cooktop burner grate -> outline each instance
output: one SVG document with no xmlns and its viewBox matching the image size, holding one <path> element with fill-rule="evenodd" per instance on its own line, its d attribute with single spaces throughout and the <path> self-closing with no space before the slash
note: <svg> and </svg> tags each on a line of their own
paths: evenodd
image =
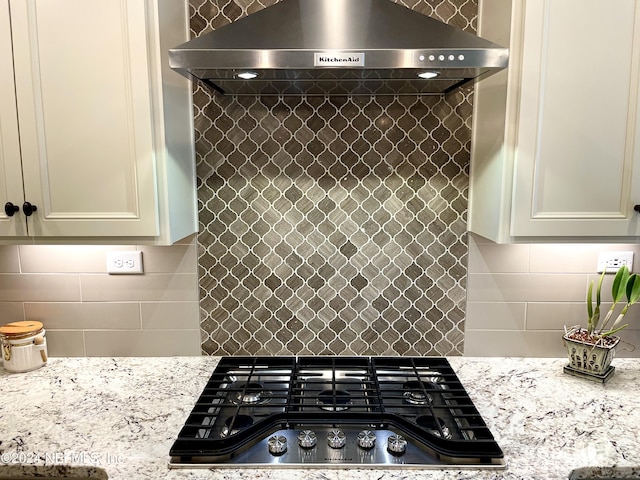
<svg viewBox="0 0 640 480">
<path fill-rule="evenodd" d="M 215 369 L 170 451 L 172 466 L 218 466 L 233 465 L 298 466 L 357 465 L 361 466 L 400 465 L 480 465 L 501 468 L 503 453 L 446 358 L 436 357 L 322 357 L 224 357 Z M 396 452 L 398 436 L 401 440 L 401 452 Z M 358 445 L 343 448 L 352 441 Z"/>
</svg>

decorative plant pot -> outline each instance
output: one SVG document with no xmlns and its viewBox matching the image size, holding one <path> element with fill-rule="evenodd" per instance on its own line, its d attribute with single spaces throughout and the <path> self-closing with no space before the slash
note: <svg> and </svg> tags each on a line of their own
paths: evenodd
<svg viewBox="0 0 640 480">
<path fill-rule="evenodd" d="M 610 365 L 615 355 L 615 348 L 621 339 L 616 336 L 610 336 L 594 344 L 571 337 L 577 334 L 586 334 L 586 330 L 578 328 L 573 328 L 563 335 L 563 343 L 567 349 L 569 361 L 569 365 L 564 368 L 565 373 L 604 382 L 610 379 L 616 368 Z"/>
</svg>

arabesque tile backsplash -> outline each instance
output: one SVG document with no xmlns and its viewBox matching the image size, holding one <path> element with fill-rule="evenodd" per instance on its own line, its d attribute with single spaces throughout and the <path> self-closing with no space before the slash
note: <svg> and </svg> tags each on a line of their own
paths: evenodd
<svg viewBox="0 0 640 480">
<path fill-rule="evenodd" d="M 448 96 L 254 97 L 220 97 L 199 86 L 194 95 L 196 110 L 196 143 L 200 209 L 199 264 L 201 318 L 205 354 L 261 354 L 462 355 L 467 254 L 466 219 L 472 87 L 462 89 Z M 192 33 L 194 37 L 262 7 L 267 2 L 192 2 Z M 475 30 L 476 2 L 425 0 L 405 3 L 408 7 L 468 30 Z"/>
</svg>

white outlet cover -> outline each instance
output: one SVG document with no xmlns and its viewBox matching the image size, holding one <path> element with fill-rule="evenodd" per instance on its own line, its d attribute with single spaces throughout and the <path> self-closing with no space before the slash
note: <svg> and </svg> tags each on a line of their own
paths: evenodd
<svg viewBox="0 0 640 480">
<path fill-rule="evenodd" d="M 107 273 L 112 274 L 143 274 L 142 251 L 111 251 L 107 253 Z"/>
<path fill-rule="evenodd" d="M 601 273 L 606 270 L 607 273 L 614 273 L 625 264 L 632 272 L 633 266 L 633 261 L 634 251 L 603 251 L 599 253 L 596 272 Z"/>
</svg>

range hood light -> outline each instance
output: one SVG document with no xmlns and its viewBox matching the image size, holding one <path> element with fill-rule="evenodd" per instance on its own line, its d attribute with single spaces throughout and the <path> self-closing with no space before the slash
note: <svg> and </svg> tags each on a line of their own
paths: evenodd
<svg viewBox="0 0 640 480">
<path fill-rule="evenodd" d="M 431 79 L 436 77 L 440 75 L 439 74 L 438 72 L 430 71 L 426 71 L 418 74 L 418 77 L 424 79 Z"/>
<path fill-rule="evenodd" d="M 236 76 L 242 79 L 247 80 L 256 79 L 254 78 L 258 77 L 258 74 L 254 72 L 240 72 L 242 73 L 238 73 Z"/>
</svg>

